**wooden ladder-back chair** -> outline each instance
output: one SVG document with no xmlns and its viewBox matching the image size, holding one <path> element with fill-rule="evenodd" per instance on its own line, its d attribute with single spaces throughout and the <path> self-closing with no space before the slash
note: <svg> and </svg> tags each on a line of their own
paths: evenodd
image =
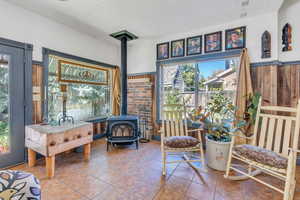
<svg viewBox="0 0 300 200">
<path fill-rule="evenodd" d="M 198 129 L 188 130 L 188 125 L 187 120 L 186 109 L 184 105 L 174 104 L 172 105 L 164 105 L 163 110 L 163 117 L 160 131 L 161 133 L 161 148 L 163 164 L 163 175 L 166 175 L 166 164 L 169 164 L 182 162 L 186 162 L 195 169 L 197 169 L 191 162 L 201 162 L 203 167 L 205 165 L 203 147 L 201 137 L 201 133 L 202 129 Z M 174 136 L 175 136 L 177 141 L 183 138 L 179 136 L 185 136 L 185 140 L 189 134 L 194 132 L 198 134 L 198 138 L 193 138 L 194 142 L 196 140 L 198 144 L 187 147 L 171 147 L 165 144 L 166 140 L 167 140 Z M 199 152 L 201 157 L 196 159 L 191 159 L 185 154 L 183 156 L 183 160 L 167 161 L 167 155 L 173 153 L 186 153 L 188 152 Z"/>
<path fill-rule="evenodd" d="M 163 114 L 162 118 L 166 120 L 173 120 L 186 119 L 186 117 L 187 113 L 185 105 L 181 104 L 166 104 L 164 105 L 163 106 L 163 110 L 162 114 Z"/>
<path fill-rule="evenodd" d="M 295 176 L 296 168 L 297 152 L 299 153 L 298 145 L 300 122 L 300 99 L 296 108 L 273 106 L 261 106 L 261 98 L 260 100 L 257 112 L 256 120 L 254 128 L 254 134 L 250 137 L 233 135 L 231 145 L 225 178 L 233 180 L 242 180 L 247 178 L 251 178 L 258 182 L 263 184 L 283 194 L 284 200 L 291 200 L 293 199 L 296 182 Z M 276 187 L 254 176 L 262 172 L 282 180 L 285 184 L 284 189 Z M 237 168 L 232 163 L 232 159 L 236 159 L 248 165 L 248 172 L 245 172 Z M 243 137 L 251 141 L 250 145 L 234 145 L 235 137 Z M 243 175 L 237 176 L 229 176 L 230 169 Z"/>
</svg>

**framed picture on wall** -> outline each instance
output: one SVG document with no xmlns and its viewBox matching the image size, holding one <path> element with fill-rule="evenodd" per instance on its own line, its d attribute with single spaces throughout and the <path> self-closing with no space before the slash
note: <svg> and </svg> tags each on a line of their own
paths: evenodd
<svg viewBox="0 0 300 200">
<path fill-rule="evenodd" d="M 221 51 L 222 49 L 222 31 L 218 31 L 220 32 L 209 33 L 211 34 L 205 34 L 205 49 L 204 47 L 205 53 L 207 53 Z"/>
<path fill-rule="evenodd" d="M 202 52 L 202 36 L 193 36 L 195 37 L 191 37 L 187 38 L 187 56 L 199 54 L 203 53 Z"/>
<path fill-rule="evenodd" d="M 226 30 L 225 35 L 225 49 L 227 50 L 236 49 L 240 49 L 245 48 L 246 40 L 246 27 L 239 27 L 237 28 Z"/>
<path fill-rule="evenodd" d="M 183 57 L 185 54 L 185 39 L 179 39 L 181 40 L 177 40 L 171 41 L 171 57 Z"/>
<path fill-rule="evenodd" d="M 169 42 L 167 42 L 163 43 L 157 44 L 157 60 L 159 60 L 168 59 L 169 57 Z"/>
</svg>

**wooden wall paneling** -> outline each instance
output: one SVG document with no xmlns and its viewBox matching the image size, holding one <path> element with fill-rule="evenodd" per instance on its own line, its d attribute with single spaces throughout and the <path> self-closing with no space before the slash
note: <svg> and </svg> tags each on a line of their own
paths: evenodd
<svg viewBox="0 0 300 200">
<path fill-rule="evenodd" d="M 252 85 L 254 92 L 257 92 L 257 77 L 256 73 L 257 75 L 256 71 L 257 67 L 252 67 L 250 71 L 251 73 Z"/>
<path fill-rule="evenodd" d="M 95 123 L 93 123 L 93 135 L 97 134 L 97 124 Z"/>
<path fill-rule="evenodd" d="M 300 78 L 299 80 L 300 72 L 300 65 L 292 65 L 290 70 L 291 70 L 291 101 L 291 106 L 296 107 L 298 100 L 300 96 L 299 92 Z"/>
<path fill-rule="evenodd" d="M 43 67 L 39 65 L 33 65 L 32 68 L 32 76 L 33 94 L 33 122 L 34 124 L 41 123 L 42 121 L 42 90 L 43 72 Z"/>
<path fill-rule="evenodd" d="M 252 81 L 253 87 L 254 92 L 259 92 L 257 93 L 261 94 L 263 100 L 262 104 L 265 105 L 277 105 L 278 99 L 277 95 L 278 91 L 278 67 L 274 65 L 270 66 L 253 67 L 251 70 Z"/>
<path fill-rule="evenodd" d="M 97 124 L 97 132 L 98 134 L 101 133 L 101 123 L 99 121 Z"/>
<path fill-rule="evenodd" d="M 286 66 L 281 66 L 279 67 L 278 76 L 279 81 L 278 94 L 279 92 L 278 104 L 281 106 L 291 106 L 291 66 L 289 65 L 284 65 Z"/>
<path fill-rule="evenodd" d="M 261 73 L 263 68 L 261 67 L 257 67 L 256 70 L 256 82 L 257 92 L 258 92 L 263 96 L 262 80 L 262 75 Z"/>
<path fill-rule="evenodd" d="M 273 105 L 277 105 L 278 103 L 278 67 L 277 65 L 273 65 L 272 67 L 271 65 L 270 72 L 271 82 L 271 86 L 270 93 L 271 91 L 270 100 L 270 104 Z"/>
<path fill-rule="evenodd" d="M 265 66 L 261 68 L 261 83 L 262 91 L 263 101 L 263 105 L 270 105 L 271 103 L 271 89 L 270 91 L 271 85 L 271 79 L 270 66 Z"/>
<path fill-rule="evenodd" d="M 280 66 L 278 69 L 278 84 L 279 82 L 278 89 L 278 104 L 279 106 L 283 106 L 284 104 L 284 91 L 283 91 L 286 87 L 287 84 L 285 79 L 284 78 L 285 76 L 283 75 L 285 72 L 286 71 L 283 66 Z"/>
</svg>

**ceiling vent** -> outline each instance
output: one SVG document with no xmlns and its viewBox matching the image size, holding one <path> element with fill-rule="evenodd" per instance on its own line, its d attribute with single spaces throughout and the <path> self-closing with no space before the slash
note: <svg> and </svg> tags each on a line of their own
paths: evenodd
<svg viewBox="0 0 300 200">
<path fill-rule="evenodd" d="M 245 0 L 241 2 L 241 6 L 244 7 L 248 6 L 249 4 L 249 0 Z"/>
</svg>

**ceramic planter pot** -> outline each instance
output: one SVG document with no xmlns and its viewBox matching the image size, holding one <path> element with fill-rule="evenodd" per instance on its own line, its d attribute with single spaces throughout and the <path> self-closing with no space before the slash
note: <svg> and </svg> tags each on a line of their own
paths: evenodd
<svg viewBox="0 0 300 200">
<path fill-rule="evenodd" d="M 225 171 L 229 154 L 230 146 L 230 142 L 226 142 L 216 141 L 209 139 L 206 135 L 206 157 L 208 166 L 213 169 L 221 171 Z"/>
</svg>

